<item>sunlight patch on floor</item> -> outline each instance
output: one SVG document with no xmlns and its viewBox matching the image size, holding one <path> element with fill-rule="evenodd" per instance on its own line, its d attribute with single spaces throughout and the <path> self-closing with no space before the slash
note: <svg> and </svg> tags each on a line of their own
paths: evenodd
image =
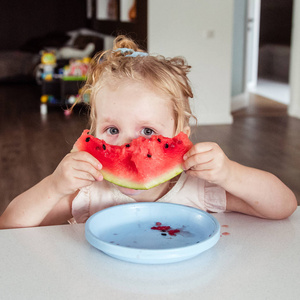
<svg viewBox="0 0 300 300">
<path fill-rule="evenodd" d="M 258 79 L 257 86 L 255 87 L 249 88 L 249 92 L 265 97 L 284 104 L 288 105 L 290 101 L 290 88 L 289 84 L 280 82 L 273 81 L 265 79 Z"/>
</svg>

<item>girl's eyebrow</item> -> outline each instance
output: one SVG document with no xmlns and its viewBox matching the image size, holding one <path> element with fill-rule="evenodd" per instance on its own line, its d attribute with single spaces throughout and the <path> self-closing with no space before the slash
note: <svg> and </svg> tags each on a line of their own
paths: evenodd
<svg viewBox="0 0 300 300">
<path fill-rule="evenodd" d="M 166 127 L 165 126 L 164 124 L 158 121 L 156 122 L 151 119 L 145 118 L 144 119 L 142 115 L 141 118 L 137 118 L 136 121 L 138 126 L 145 127 L 150 127 L 154 129 L 158 129 Z M 108 116 L 103 116 L 102 121 L 101 119 L 101 124 L 111 124 L 116 125 L 118 122 L 118 118 L 117 120 Z"/>
<path fill-rule="evenodd" d="M 140 124 L 147 124 L 152 125 L 150 124 L 154 125 L 157 124 L 164 125 L 159 121 L 153 121 L 153 118 L 146 118 L 142 116 L 138 116 L 136 119 L 137 123 Z"/>
<path fill-rule="evenodd" d="M 150 128 L 164 127 L 164 125 L 162 123 L 158 122 L 154 122 L 150 120 L 138 120 L 138 125 L 144 127 L 152 127 Z"/>
<path fill-rule="evenodd" d="M 114 120 L 109 116 L 105 116 L 101 122 L 104 123 L 114 123 Z"/>
</svg>

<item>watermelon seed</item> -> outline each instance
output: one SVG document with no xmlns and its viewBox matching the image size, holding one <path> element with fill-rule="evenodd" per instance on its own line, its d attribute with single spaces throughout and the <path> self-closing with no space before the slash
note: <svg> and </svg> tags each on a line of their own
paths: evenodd
<svg viewBox="0 0 300 300">
<path fill-rule="evenodd" d="M 90 141 L 90 137 L 87 137 L 85 141 L 88 142 Z"/>
<path fill-rule="evenodd" d="M 126 147 L 129 148 L 130 146 L 130 144 L 126 144 Z"/>
<path fill-rule="evenodd" d="M 103 150 L 106 150 L 106 147 L 104 143 L 102 146 Z"/>
<path fill-rule="evenodd" d="M 147 154 L 147 157 L 151 158 L 153 156 L 151 154 Z"/>
<path fill-rule="evenodd" d="M 161 139 L 159 138 L 157 138 L 157 140 L 160 144 L 161 143 Z"/>
<path fill-rule="evenodd" d="M 165 145 L 165 148 L 168 148 L 169 146 L 167 142 Z"/>
</svg>

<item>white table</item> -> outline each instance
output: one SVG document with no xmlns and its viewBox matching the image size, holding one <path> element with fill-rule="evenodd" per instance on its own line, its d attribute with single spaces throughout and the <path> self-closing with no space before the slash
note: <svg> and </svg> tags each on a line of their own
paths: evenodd
<svg viewBox="0 0 300 300">
<path fill-rule="evenodd" d="M 109 257 L 93 247 L 85 240 L 83 224 L 7 230 L 0 231 L 0 299 L 132 299 L 223 299 L 285 299 L 300 299 L 300 207 L 289 219 L 278 221 L 270 221 L 234 213 L 214 214 L 221 224 L 229 227 L 221 227 L 221 234 L 228 231 L 229 235 L 222 235 L 219 241 L 214 247 L 192 259 L 177 263 L 162 265 L 144 265 L 125 262 Z"/>
</svg>

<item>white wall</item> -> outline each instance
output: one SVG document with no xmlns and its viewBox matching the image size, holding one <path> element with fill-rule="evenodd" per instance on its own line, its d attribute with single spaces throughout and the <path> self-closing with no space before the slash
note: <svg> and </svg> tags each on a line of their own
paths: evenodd
<svg viewBox="0 0 300 300">
<path fill-rule="evenodd" d="M 291 52 L 290 75 L 290 103 L 288 108 L 288 112 L 290 116 L 292 116 L 300 118 L 300 1 L 293 1 L 293 14 L 292 35 Z"/>
<path fill-rule="evenodd" d="M 199 124 L 228 124 L 232 123 L 231 108 L 231 70 L 232 48 L 233 12 L 233 0 L 148 0 L 148 51 L 153 54 L 157 53 L 167 56 L 184 56 L 192 67 L 190 76 L 195 98 L 191 102 L 193 110 L 197 117 Z"/>
</svg>

